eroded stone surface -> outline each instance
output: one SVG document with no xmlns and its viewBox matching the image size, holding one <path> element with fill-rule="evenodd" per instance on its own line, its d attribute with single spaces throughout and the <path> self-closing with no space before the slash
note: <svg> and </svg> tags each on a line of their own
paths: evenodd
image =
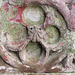
<svg viewBox="0 0 75 75">
<path fill-rule="evenodd" d="M 69 67 L 73 64 L 72 62 L 73 58 L 70 58 L 70 53 L 74 53 L 75 52 L 75 48 L 74 47 L 75 41 L 73 40 L 75 40 L 74 36 L 75 38 L 75 33 L 68 30 L 65 22 L 61 15 L 53 8 L 50 6 L 45 5 L 41 5 L 41 6 L 46 14 L 47 12 L 48 14 L 46 19 L 47 21 L 48 22 L 43 24 L 49 24 L 44 26 L 46 26 L 44 29 L 44 27 L 42 27 L 42 28 L 35 24 L 31 24 L 34 26 L 29 25 L 31 26 L 27 29 L 20 23 L 23 23 L 20 21 L 19 20 L 17 24 L 17 21 L 10 22 L 10 19 L 8 18 L 12 18 L 16 16 L 16 14 L 13 14 L 9 17 L 10 12 L 12 12 L 12 10 L 8 10 L 8 8 L 7 6 L 5 10 L 4 6 L 0 11 L 2 12 L 0 12 L 1 16 L 0 21 L 0 53 L 3 60 L 9 64 L 25 72 L 51 72 L 51 68 L 56 65 L 58 70 L 56 71 L 60 71 L 64 69 L 67 73 L 69 71 L 74 72 L 74 67 Z M 53 37 L 57 40 L 54 41 L 57 41 L 56 43 L 54 42 L 54 44 L 50 43 L 49 45 L 46 41 L 46 39 L 47 39 L 45 35 L 47 34 L 45 30 L 45 29 L 46 28 L 47 28 L 48 27 L 48 31 L 49 31 L 49 27 L 50 25 L 53 26 L 56 26 L 57 27 L 57 31 L 52 27 L 52 32 L 50 27 L 50 32 L 52 33 L 56 33 L 54 34 L 55 36 Z M 21 55 L 20 53 L 19 55 L 21 59 L 24 59 L 21 63 L 19 60 L 19 56 L 17 59 L 16 56 L 12 53 L 7 50 L 18 51 L 19 51 L 19 53 L 22 51 Z M 36 46 L 31 46 L 35 44 L 30 44 L 30 41 L 35 42 L 33 43 L 39 42 L 41 45 L 43 49 L 41 50 L 43 51 L 41 57 L 40 56 L 40 50 L 39 46 L 35 45 Z M 31 55 L 29 54 L 27 55 L 28 57 L 25 61 L 25 56 L 24 56 L 26 49 L 25 49 L 28 45 L 28 49 L 31 54 Z M 61 62 L 67 55 L 67 59 L 66 62 L 65 67 L 64 68 Z M 58 30 L 60 34 L 60 38 L 58 42 L 58 39 L 58 36 L 59 38 Z M 34 18 L 35 22 L 37 19 Z M 39 56 L 40 58 L 41 61 L 39 61 Z M 27 59 L 28 61 L 29 62 L 25 62 Z M 28 29 L 28 34 L 27 36 L 27 31 Z M 20 12 L 18 11 L 14 13 Z M 37 59 L 36 60 L 35 59 L 36 56 Z M 67 61 L 71 61 L 70 63 Z M 16 10 L 14 9 L 13 9 L 14 11 Z M 17 50 L 15 49 L 16 47 L 17 49 Z M 24 64 L 22 63 L 23 61 L 24 63 Z M 21 9 L 20 6 L 19 8 Z M 20 14 L 19 17 L 20 19 Z M 35 50 L 34 52 L 32 51 Z M 68 63 L 68 66 L 66 66 L 67 65 Z M 67 69 L 65 68 L 68 67 Z M 48 41 L 50 41 L 49 39 Z M 30 60 L 28 60 L 29 58 Z M 34 59 L 32 60 L 30 59 Z M 35 60 L 34 62 L 33 60 Z M 59 65 L 59 69 L 58 67 Z M 8 7 L 8 4 L 7 5 Z M 18 16 L 17 17 L 18 19 Z M 37 62 L 38 61 L 40 62 Z M 11 63 L 12 62 L 14 63 Z M 36 64 L 33 64 L 34 63 Z M 70 64 L 71 62 L 71 65 Z"/>
<path fill-rule="evenodd" d="M 45 15 L 44 16 L 44 11 L 43 10 L 40 6 L 36 5 L 31 5 L 27 7 L 23 12 L 23 19 L 27 25 L 31 26 L 32 25 L 39 25 L 39 26 L 43 24 Z"/>
</svg>

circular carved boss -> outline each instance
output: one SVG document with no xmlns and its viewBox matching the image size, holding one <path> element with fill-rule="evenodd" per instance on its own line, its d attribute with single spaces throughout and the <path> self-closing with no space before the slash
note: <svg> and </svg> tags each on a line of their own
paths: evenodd
<svg viewBox="0 0 75 75">
<path fill-rule="evenodd" d="M 0 38 L 0 54 L 2 58 L 4 61 L 12 66 L 24 71 L 29 72 L 50 72 L 50 68 L 58 64 L 64 59 L 66 55 L 66 51 L 64 50 L 68 49 L 67 40 L 66 34 L 67 36 L 69 31 L 66 26 L 66 24 L 62 17 L 55 9 L 50 6 L 46 5 L 38 5 L 32 4 L 28 6 L 23 10 L 23 13 L 16 12 L 11 14 L 11 16 L 8 15 L 10 15 L 10 11 L 17 11 L 15 10 L 17 9 L 12 6 L 8 7 L 11 8 L 13 8 L 13 10 L 10 9 L 6 14 L 4 7 L 2 8 L 0 14 L 1 12 L 1 18 L 0 23 L 1 21 Z M 9 18 L 12 18 L 12 15 L 16 15 L 17 14 L 23 18 L 19 21 L 18 22 L 16 18 L 11 19 Z M 30 27 L 27 27 L 27 28 L 23 26 L 25 23 Z M 16 53 L 14 52 L 15 50 L 16 52 Z M 16 54 L 17 52 L 19 54 Z M 4 22 L 5 20 L 5 24 Z M 13 24 L 12 22 L 13 20 Z M 18 55 L 16 56 L 14 55 Z M 16 57 L 18 56 L 18 58 Z M 20 57 L 20 61 L 19 59 Z M 60 59 L 61 57 L 61 61 Z M 20 15 L 21 14 L 23 15 Z"/>
</svg>

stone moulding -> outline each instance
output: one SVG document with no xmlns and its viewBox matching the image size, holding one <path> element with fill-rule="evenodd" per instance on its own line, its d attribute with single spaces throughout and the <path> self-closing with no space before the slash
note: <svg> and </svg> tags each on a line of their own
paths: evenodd
<svg viewBox="0 0 75 75">
<path fill-rule="evenodd" d="M 17 72 L 36 73 L 42 73 L 61 72 L 75 72 L 75 1 L 73 0 L 1 0 L 0 3 L 0 61 L 0 71 L 3 72 L 13 72 L 11 73 Z M 52 75 L 54 75 L 53 73 Z"/>
</svg>

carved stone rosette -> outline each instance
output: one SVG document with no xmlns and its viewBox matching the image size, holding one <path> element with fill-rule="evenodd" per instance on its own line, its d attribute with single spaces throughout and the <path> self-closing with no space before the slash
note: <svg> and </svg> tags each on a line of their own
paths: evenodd
<svg viewBox="0 0 75 75">
<path fill-rule="evenodd" d="M 14 72 L 18 72 L 18 71 L 22 72 L 39 73 L 44 72 L 42 73 L 59 72 L 75 72 L 75 31 L 74 33 L 75 27 L 75 21 L 74 23 L 75 15 L 75 4 L 74 6 L 75 1 L 73 0 L 1 0 L 0 5 L 0 51 L 1 61 L 0 65 L 4 65 L 1 67 L 1 72 L 10 72 L 10 71 Z M 3 67 L 5 68 L 2 69 L 2 67 Z M 10 69 L 12 70 L 9 70 Z"/>
</svg>

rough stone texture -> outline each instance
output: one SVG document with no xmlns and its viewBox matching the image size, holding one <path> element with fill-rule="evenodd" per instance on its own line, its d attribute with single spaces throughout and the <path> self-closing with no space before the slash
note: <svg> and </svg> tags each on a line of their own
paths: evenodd
<svg viewBox="0 0 75 75">
<path fill-rule="evenodd" d="M 8 0 L 9 4 L 13 5 L 17 5 L 22 6 L 24 5 L 25 0 Z"/>
<path fill-rule="evenodd" d="M 0 8 L 2 5 L 2 0 L 0 0 Z"/>
<path fill-rule="evenodd" d="M 74 31 L 75 27 L 75 5 L 72 5 L 71 16 L 70 20 L 71 18 L 71 27 Z"/>
<path fill-rule="evenodd" d="M 26 8 L 23 12 L 23 19 L 27 25 L 32 26 L 30 25 L 34 26 L 32 25 L 37 25 L 41 26 L 42 25 L 44 21 L 44 17 L 45 17 L 43 9 L 38 5 L 31 5 L 27 7 Z M 35 18 L 36 18 L 36 19 L 35 20 Z"/>
<path fill-rule="evenodd" d="M 16 73 L 19 70 L 21 71 L 19 72 L 39 72 L 37 73 L 44 72 L 48 72 L 46 73 L 53 72 L 75 72 L 75 65 L 73 61 L 74 61 L 75 57 L 75 32 L 71 31 L 68 30 L 65 22 L 66 20 L 67 24 L 71 23 L 67 21 L 70 21 L 73 23 L 71 26 L 72 26 L 72 30 L 74 27 L 74 5 L 72 5 L 72 8 L 70 13 L 72 16 L 72 18 L 70 18 L 72 20 L 69 20 L 69 12 L 70 11 L 64 2 L 65 2 L 64 0 L 58 1 L 60 0 L 51 0 L 47 2 L 46 1 L 47 0 L 38 0 L 41 4 L 49 4 L 48 2 L 54 4 L 54 8 L 56 5 L 56 7 L 59 11 L 58 13 L 57 11 L 57 10 L 52 7 L 48 5 L 41 5 L 39 4 L 42 8 L 45 14 L 45 21 L 41 26 L 32 25 L 34 26 L 25 27 L 25 23 L 23 22 L 22 15 L 23 10 L 26 10 L 24 6 L 20 3 L 21 4 L 13 4 L 18 2 L 15 0 L 17 2 L 14 2 L 14 0 L 9 0 L 10 1 L 9 4 L 7 3 L 2 7 L 0 9 L 0 55 L 3 61 L 4 64 L 5 62 L 8 66 L 8 64 L 16 68 L 15 71 Z M 53 36 L 55 40 L 51 39 L 55 42 L 53 43 L 47 43 L 47 40 L 50 39 L 51 36 Z M 5 67 L 6 66 L 0 66 L 1 70 L 4 72 L 7 71 Z M 25 4 L 29 3 L 28 4 L 32 1 L 35 1 L 33 0 L 28 0 L 30 1 L 26 3 L 26 2 L 23 4 L 27 3 Z M 50 28 L 52 27 L 50 26 L 54 26 L 58 29 L 57 30 L 53 28 L 55 27 Z M 37 42 L 41 43 L 40 44 L 40 46 L 37 46 Z M 32 2 L 32 4 L 36 4 L 36 2 Z M 59 12 L 63 15 L 61 16 L 59 13 Z M 30 43 L 31 41 L 33 42 L 32 44 Z M 48 33 L 49 31 L 50 29 L 50 33 Z M 61 8 L 65 7 L 64 8 L 64 9 Z M 65 20 L 63 18 L 64 16 Z M 9 69 L 9 68 L 10 67 L 6 68 Z M 15 6 L 18 5 L 20 6 Z M 23 7 L 18 7 L 21 6 Z M 26 56 L 27 53 L 27 58 Z M 59 41 L 58 39 L 59 37 Z M 9 72 L 11 72 L 10 70 Z M 53 73 L 52 75 L 54 75 Z M 22 11 L 19 11 L 20 10 Z M 15 17 L 17 18 L 14 18 Z M 4 71 L 3 70 L 4 68 Z M 16 70 L 17 68 L 17 71 Z"/>
</svg>

